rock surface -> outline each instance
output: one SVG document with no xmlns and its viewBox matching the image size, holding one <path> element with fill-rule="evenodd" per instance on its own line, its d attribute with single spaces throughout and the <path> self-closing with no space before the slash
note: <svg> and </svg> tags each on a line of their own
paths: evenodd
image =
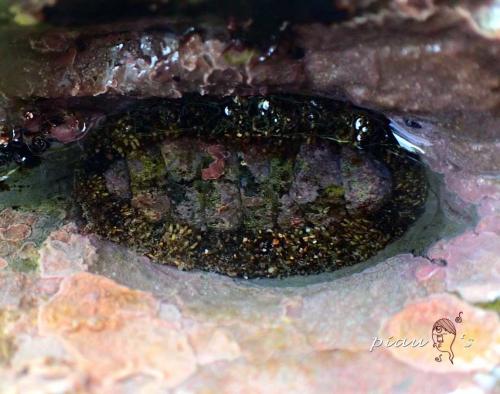
<svg viewBox="0 0 500 394">
<path fill-rule="evenodd" d="M 498 380 L 495 370 L 500 359 L 500 322 L 498 314 L 475 305 L 498 297 L 498 276 L 500 262 L 498 258 L 495 221 L 500 205 L 500 189 L 488 187 L 482 191 L 472 187 L 479 178 L 461 173 L 461 183 L 452 190 L 463 200 L 474 200 L 481 218 L 474 231 L 468 230 L 454 238 L 440 241 L 429 251 L 429 258 L 400 255 L 355 274 L 308 286 L 270 287 L 254 282 L 237 281 L 212 274 L 179 271 L 151 264 L 148 260 L 118 246 L 88 236 L 75 234 L 72 226 L 54 231 L 42 247 L 41 272 L 59 272 L 51 277 L 0 271 L 0 347 L 9 361 L 0 369 L 0 389 L 18 392 L 60 392 L 75 390 L 86 392 L 149 391 L 202 392 L 208 388 L 220 392 L 312 392 L 341 392 L 398 391 L 404 385 L 404 391 L 467 390 L 494 392 Z M 455 322 L 454 364 L 449 363 L 445 355 L 440 363 L 435 361 L 439 353 L 432 345 L 431 330 L 433 323 L 444 316 Z M 76 264 L 69 270 L 51 271 L 54 259 L 63 256 L 90 256 L 91 264 Z M 416 346 L 402 346 L 404 339 L 419 341 Z M 454 171 L 444 173 L 448 180 L 458 175 Z M 438 264 L 439 259 L 446 259 L 446 265 Z"/>
<path fill-rule="evenodd" d="M 498 126 L 498 91 L 499 75 L 496 65 L 499 54 L 498 23 L 495 14 L 498 4 L 490 1 L 490 6 L 463 1 L 453 7 L 439 6 L 432 1 L 412 6 L 412 2 L 392 1 L 392 7 L 400 11 L 388 11 L 336 25 L 298 25 L 293 27 L 293 38 L 282 45 L 291 45 L 302 49 L 305 55 L 296 60 L 287 50 L 278 48 L 273 56 L 259 60 L 262 54 L 249 49 L 248 56 L 242 57 L 230 47 L 231 40 L 225 26 L 214 27 L 203 33 L 183 34 L 184 24 L 173 21 L 157 21 L 96 27 L 85 31 L 59 31 L 43 34 L 14 32 L 0 48 L 0 70 L 6 77 L 0 83 L 0 90 L 8 97 L 38 97 L 57 98 L 73 96 L 94 96 L 106 93 L 126 95 L 178 97 L 186 92 L 198 92 L 206 94 L 260 93 L 277 90 L 320 92 L 329 96 L 346 97 L 357 104 L 381 110 L 427 118 L 454 130 L 469 139 L 477 135 L 494 137 Z M 161 27 L 165 32 L 146 32 Z M 421 8 L 417 16 L 411 11 Z M 482 123 L 480 132 L 475 126 Z"/>
<path fill-rule="evenodd" d="M 313 38 L 324 37 L 305 56 L 317 58 L 330 71 L 314 70 L 316 81 L 347 89 L 351 96 L 368 105 L 413 114 L 421 128 L 407 127 L 400 131 L 422 151 L 431 168 L 443 175 L 442 201 L 448 214 L 476 209 L 477 224 L 450 238 L 440 239 L 424 258 L 401 254 L 354 274 L 312 284 L 280 286 L 234 280 L 212 274 L 180 271 L 151 264 L 148 259 L 87 234 L 75 234 L 70 227 L 54 230 L 40 251 L 41 272 L 21 273 L 11 269 L 22 244 L 40 233 L 40 217 L 7 209 L 0 213 L 1 240 L 0 281 L 0 392 L 27 393 L 87 392 L 92 393 L 142 392 L 202 393 L 209 391 L 226 393 L 435 392 L 499 392 L 500 330 L 498 307 L 500 260 L 500 185 L 498 181 L 498 61 L 498 29 L 486 29 L 483 4 L 499 4 L 494 2 L 454 1 L 454 8 L 442 9 L 438 1 L 391 1 L 390 5 L 411 18 L 403 21 L 405 32 L 386 37 L 388 47 L 376 52 L 373 21 L 358 33 L 363 39 L 358 52 L 348 40 L 335 40 L 333 32 L 350 31 L 350 26 L 306 28 Z M 98 41 L 78 55 L 62 45 L 61 53 L 48 55 L 61 58 L 63 66 L 52 73 L 53 81 L 32 80 L 31 91 L 44 95 L 83 94 L 78 82 L 83 70 L 66 64 L 82 65 L 92 51 L 97 58 L 120 41 L 115 37 L 108 42 Z M 122 74 L 107 74 L 111 85 L 102 82 L 109 63 L 94 63 L 97 85 L 87 85 L 89 95 L 107 89 L 150 89 L 148 83 L 135 84 L 140 67 L 151 67 L 138 57 L 127 58 L 130 48 L 115 49 L 123 63 L 114 64 Z M 456 329 L 453 364 L 432 345 L 432 324 L 443 317 L 449 319 Z M 187 43 L 197 49 L 182 60 L 191 69 L 199 48 L 213 52 L 217 42 L 202 43 L 196 36 Z M 282 72 L 273 82 L 277 85 L 297 80 L 293 65 L 281 64 Z M 370 73 L 380 56 L 388 62 L 380 72 Z M 177 84 L 167 78 L 163 91 L 173 95 Z M 68 70 L 67 86 L 54 83 Z M 451 18 L 434 19 L 440 12 L 453 13 Z M 449 120 L 467 120 L 453 130 Z M 348 3 L 363 8 L 370 0 Z M 380 30 L 397 28 L 388 20 Z M 404 339 L 419 342 L 414 346 L 404 346 Z M 417 19 L 427 20 L 423 34 Z M 2 57 L 0 69 L 13 58 Z M 15 77 L 9 91 L 16 93 Z M 45 74 L 49 61 L 39 69 Z M 237 76 L 219 71 L 215 75 Z M 479 31 L 484 39 L 472 35 Z M 235 87 L 227 82 L 225 90 Z"/>
</svg>

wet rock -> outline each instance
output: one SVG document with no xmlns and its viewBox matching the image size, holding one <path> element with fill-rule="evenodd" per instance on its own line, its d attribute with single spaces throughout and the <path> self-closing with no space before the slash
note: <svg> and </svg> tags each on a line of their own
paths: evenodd
<svg viewBox="0 0 500 394">
<path fill-rule="evenodd" d="M 439 356 L 439 351 L 431 345 L 419 347 L 409 346 L 389 349 L 395 358 L 422 370 L 443 372 L 481 370 L 489 370 L 494 367 L 499 357 L 497 346 L 490 346 L 500 339 L 498 316 L 493 313 L 489 313 L 470 306 L 451 295 L 442 295 L 433 297 L 410 304 L 389 321 L 384 329 L 384 337 L 391 337 L 395 340 L 406 338 L 428 338 L 429 330 L 437 319 L 446 317 L 454 323 L 456 334 L 455 340 L 451 348 L 453 355 L 453 363 L 448 362 L 449 354 L 443 354 L 441 362 L 435 362 L 434 358 Z M 456 320 L 461 312 L 460 318 Z"/>
<path fill-rule="evenodd" d="M 57 45 L 59 52 L 28 51 L 13 58 L 11 47 L 1 52 L 3 61 L 16 65 L 0 87 L 7 97 L 15 98 L 35 96 L 53 98 L 76 96 L 93 96 L 109 92 L 122 95 L 157 96 L 177 97 L 188 92 L 220 94 L 248 94 L 275 90 L 310 91 L 350 99 L 357 104 L 407 115 L 413 114 L 452 128 L 462 136 L 471 136 L 479 121 L 492 123 L 484 133 L 492 136 L 497 128 L 495 107 L 498 97 L 495 87 L 498 83 L 498 74 L 494 67 L 498 54 L 498 44 L 493 33 L 492 39 L 473 35 L 480 23 L 489 30 L 486 20 L 494 20 L 493 7 L 465 2 L 454 7 L 443 7 L 432 2 L 414 3 L 394 1 L 397 10 L 407 6 L 410 11 L 382 13 L 380 15 L 332 26 L 304 25 L 294 27 L 293 45 L 304 49 L 304 57 L 296 60 L 285 51 L 276 50 L 276 55 L 262 62 L 257 61 L 261 54 L 256 53 L 241 64 L 228 63 L 225 52 L 231 42 L 229 31 L 215 38 L 196 33 L 183 38 L 181 25 L 170 21 L 171 32 L 143 33 L 144 29 L 156 26 L 155 22 L 94 28 L 96 33 L 91 35 L 74 32 L 59 34 L 57 42 L 64 41 L 64 45 Z M 412 8 L 426 17 L 412 15 Z M 73 53 L 71 62 L 62 61 Z M 19 37 L 17 45 L 21 46 L 24 38 Z M 226 28 L 213 28 L 220 33 Z M 29 88 L 24 83 L 25 79 L 30 81 Z"/>
<path fill-rule="evenodd" d="M 472 377 L 465 375 L 450 375 L 434 373 L 425 373 L 415 370 L 385 354 L 355 353 L 340 351 L 325 351 L 305 354 L 299 360 L 291 357 L 252 363 L 244 362 L 216 367 L 212 365 L 201 369 L 198 375 L 181 386 L 178 392 L 185 390 L 199 392 L 207 388 L 224 393 L 230 393 L 237 390 L 243 393 L 268 393 L 270 387 L 277 392 L 293 391 L 311 394 L 320 392 L 325 393 L 336 391 L 349 392 L 380 390 L 390 392 L 400 390 L 403 386 L 409 391 L 433 391 L 437 386 L 449 392 L 465 386 L 475 389 L 481 390 L 481 385 L 471 382 Z M 317 373 L 324 368 L 329 374 Z M 360 370 L 364 371 L 362 381 L 359 377 Z"/>
<path fill-rule="evenodd" d="M 91 243 L 90 239 L 77 233 L 75 224 L 68 224 L 51 234 L 44 243 L 39 251 L 40 259 L 41 276 L 45 278 L 61 278 L 77 272 L 85 271 L 96 262 L 97 256 L 94 248 Z"/>
<path fill-rule="evenodd" d="M 26 211 L 19 211 L 9 208 L 0 211 L 0 257 L 8 264 L 13 267 L 20 261 L 32 267 L 36 267 L 36 263 L 38 259 L 38 251 L 32 247 L 33 243 L 32 241 L 39 231 L 38 226 L 44 222 L 32 212 Z"/>
<path fill-rule="evenodd" d="M 92 378 L 96 380 L 122 378 L 132 373 L 153 373 L 162 378 L 171 387 L 179 384 L 194 372 L 196 367 L 196 360 L 186 335 L 173 328 L 166 322 L 156 318 L 158 304 L 150 295 L 120 286 L 110 280 L 85 273 L 80 273 L 68 278 L 62 282 L 60 290 L 56 296 L 42 308 L 40 318 L 40 329 L 43 334 L 60 338 L 71 350 L 76 352 L 78 365 L 86 371 Z"/>
<path fill-rule="evenodd" d="M 193 346 L 199 364 L 202 365 L 225 361 L 232 361 L 237 359 L 242 356 L 240 346 L 234 338 L 230 331 L 217 328 L 209 328 L 200 326 L 196 326 L 190 333 L 190 340 Z"/>
<path fill-rule="evenodd" d="M 4 241 L 17 242 L 25 239 L 29 237 L 31 233 L 31 227 L 26 224 L 12 224 L 5 228 L 0 229 L 0 238 Z"/>
<path fill-rule="evenodd" d="M 498 258 L 499 254 L 498 248 L 500 244 L 500 236 L 487 230 L 478 234 L 468 233 L 454 239 L 447 241 L 443 241 L 433 246 L 429 252 L 430 257 L 436 259 L 441 259 L 447 262 L 446 275 L 446 280 L 449 291 L 456 291 L 465 299 L 471 302 L 482 302 L 493 301 L 500 297 L 500 292 L 497 284 L 500 278 L 500 262 Z"/>
</svg>

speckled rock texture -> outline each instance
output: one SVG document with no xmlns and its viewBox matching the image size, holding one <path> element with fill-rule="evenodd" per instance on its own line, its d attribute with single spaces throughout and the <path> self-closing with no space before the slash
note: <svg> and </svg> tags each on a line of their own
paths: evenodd
<svg viewBox="0 0 500 394">
<path fill-rule="evenodd" d="M 419 393 L 497 393 L 500 386 L 500 322 L 499 313 L 500 281 L 499 82 L 498 16 L 495 23 L 484 15 L 498 15 L 498 1 L 456 1 L 446 8 L 441 1 L 393 1 L 379 14 L 341 26 L 298 28 L 300 38 L 308 41 L 305 59 L 296 70 L 294 62 L 227 69 L 220 57 L 211 58 L 219 76 L 226 76 L 227 84 L 218 92 L 231 92 L 240 85 L 229 81 L 251 79 L 256 86 L 291 86 L 298 82 L 333 95 L 346 94 L 357 102 L 389 112 L 397 132 L 416 147 L 432 170 L 442 175 L 441 203 L 450 215 L 475 211 L 474 224 L 452 237 L 443 236 L 421 257 L 401 253 L 360 271 L 332 279 L 301 285 L 236 280 L 212 274 L 182 271 L 156 265 L 129 250 L 82 232 L 71 222 L 59 227 L 38 244 L 43 216 L 8 208 L 0 213 L 0 392 L 10 393 L 298 393 L 366 393 L 370 392 Z M 104 91 L 175 95 L 181 90 L 218 91 L 206 72 L 206 57 L 198 56 L 200 48 L 210 55 L 218 52 L 219 41 L 204 41 L 195 34 L 182 44 L 175 61 L 170 51 L 155 61 L 156 72 L 138 53 L 142 35 L 133 32 L 135 46 L 116 47 L 124 38 L 118 34 L 109 39 L 93 37 L 88 46 L 74 48 L 72 39 L 40 47 L 47 57 L 61 61 L 61 68 L 47 72 L 50 62 L 37 62 L 26 69 L 13 61 L 13 54 L 1 48 L 0 71 L 10 61 L 21 70 L 8 87 L 2 78 L 0 90 L 16 96 L 25 88 L 24 70 L 40 70 L 40 77 L 30 82 L 28 94 L 47 96 L 97 94 Z M 453 360 L 433 346 L 433 323 L 446 317 L 454 327 Z M 13 269 L 27 243 L 40 269 L 27 273 Z M 101 63 L 93 63 L 96 84 L 80 84 L 90 57 L 113 53 Z M 378 1 L 342 2 L 354 12 Z M 181 82 L 169 79 L 183 61 Z M 281 71 L 266 77 L 256 72 L 265 68 Z M 120 187 L 112 178 L 109 185 Z M 152 83 L 157 77 L 164 85 Z"/>
</svg>

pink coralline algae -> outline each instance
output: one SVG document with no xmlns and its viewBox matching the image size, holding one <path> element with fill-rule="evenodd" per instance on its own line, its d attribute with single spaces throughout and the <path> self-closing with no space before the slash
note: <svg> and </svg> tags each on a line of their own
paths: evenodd
<svg viewBox="0 0 500 394">
<path fill-rule="evenodd" d="M 97 256 L 95 249 L 91 243 L 90 239 L 77 233 L 75 224 L 68 224 L 51 234 L 44 243 L 40 249 L 40 262 L 41 276 L 45 278 L 61 278 L 70 274 L 86 270 L 96 262 Z"/>
<path fill-rule="evenodd" d="M 64 280 L 58 293 L 52 300 L 41 308 L 39 317 L 41 333 L 61 339 L 75 354 L 78 367 L 89 373 L 90 377 L 96 381 L 120 379 L 138 373 L 150 374 L 163 379 L 168 386 L 174 386 L 179 384 L 196 370 L 196 359 L 186 335 L 166 322 L 157 318 L 158 304 L 150 295 L 121 286 L 108 279 L 81 272 Z"/>
<path fill-rule="evenodd" d="M 500 357 L 500 323 L 497 315 L 493 312 L 487 312 L 479 310 L 453 296 L 444 294 L 434 296 L 411 303 L 389 320 L 381 333 L 381 338 L 390 338 L 393 343 L 399 340 L 405 340 L 421 339 L 427 344 L 423 346 L 392 346 L 388 348 L 392 355 L 397 359 L 409 364 L 418 369 L 429 371 L 449 372 L 460 371 L 488 371 L 494 368 Z M 440 362 L 435 362 L 435 358 L 439 355 L 438 349 L 433 346 L 429 333 L 435 321 L 445 317 L 453 322 L 456 329 L 456 337 L 453 345 L 454 359 L 452 365 L 446 357 Z M 455 321 L 461 311 L 460 319 Z"/>
<path fill-rule="evenodd" d="M 213 157 L 214 161 L 206 168 L 202 169 L 202 180 L 214 180 L 218 179 L 223 175 L 225 167 L 225 159 L 229 157 L 229 153 L 225 152 L 224 146 L 220 145 L 209 145 L 206 149 L 207 153 L 208 153 Z"/>
<path fill-rule="evenodd" d="M 0 258 L 2 258 L 6 261 L 13 258 L 19 257 L 23 258 L 23 250 L 25 253 L 31 244 L 27 241 L 31 235 L 34 226 L 37 220 L 36 215 L 28 212 L 19 212 L 9 208 L 7 208 L 0 212 Z"/>
</svg>

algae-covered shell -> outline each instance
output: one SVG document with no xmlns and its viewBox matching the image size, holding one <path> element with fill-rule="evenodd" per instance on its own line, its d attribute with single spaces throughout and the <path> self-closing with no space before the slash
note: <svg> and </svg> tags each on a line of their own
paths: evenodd
<svg viewBox="0 0 500 394">
<path fill-rule="evenodd" d="M 87 156 L 77 181 L 78 197 L 90 229 L 112 240 L 132 246 L 159 262 L 176 265 L 185 269 L 196 268 L 245 277 L 270 277 L 330 271 L 365 260 L 384 248 L 391 240 L 400 235 L 415 218 L 426 196 L 426 187 L 421 168 L 393 146 L 387 150 L 388 140 L 369 149 L 360 145 L 355 136 L 360 126 L 355 121 L 360 114 L 324 100 L 321 106 L 315 103 L 315 124 L 310 123 L 310 100 L 293 97 L 274 99 L 255 98 L 232 100 L 199 97 L 183 105 L 184 99 L 136 109 L 109 122 L 87 142 Z M 380 139 L 386 135 L 383 129 L 367 130 L 364 122 L 362 133 L 374 133 Z M 269 126 L 255 129 L 256 118 Z M 363 142 L 375 137 L 363 135 Z"/>
</svg>

